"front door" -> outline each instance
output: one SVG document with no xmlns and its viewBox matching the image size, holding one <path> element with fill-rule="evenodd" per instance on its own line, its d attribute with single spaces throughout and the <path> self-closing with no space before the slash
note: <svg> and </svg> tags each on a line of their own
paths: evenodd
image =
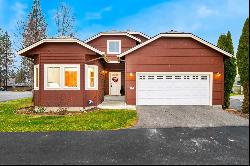
<svg viewBox="0 0 250 166">
<path fill-rule="evenodd" d="M 121 86 L 121 72 L 110 72 L 109 75 L 109 94 L 112 95 L 122 95 L 120 94 Z"/>
</svg>

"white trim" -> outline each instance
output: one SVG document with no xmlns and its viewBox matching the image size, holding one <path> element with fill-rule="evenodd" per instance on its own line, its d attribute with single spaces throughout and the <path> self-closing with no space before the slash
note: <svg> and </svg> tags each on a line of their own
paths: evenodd
<svg viewBox="0 0 250 166">
<path fill-rule="evenodd" d="M 213 94 L 213 72 L 136 72 L 136 105 L 138 105 L 137 101 L 138 87 L 137 88 L 138 84 L 138 79 L 137 79 L 139 74 L 190 74 L 190 75 L 194 74 L 203 75 L 201 74 L 208 75 L 209 75 L 210 80 L 209 91 L 209 105 L 212 106 Z"/>
<path fill-rule="evenodd" d="M 121 63 L 118 61 L 110 61 L 107 63 Z"/>
<path fill-rule="evenodd" d="M 101 55 L 104 55 L 105 53 L 81 41 L 80 40 L 71 38 L 67 39 L 61 39 L 57 38 L 59 39 L 43 39 L 23 49 L 17 52 L 18 55 L 20 55 L 40 45 L 44 43 L 52 43 L 50 42 L 63 43 L 67 42 L 70 43 L 76 43 L 81 45 Z"/>
<path fill-rule="evenodd" d="M 121 52 L 121 40 L 107 40 L 107 54 L 120 54 Z M 110 42 L 118 42 L 119 44 L 119 51 L 117 52 L 110 52 L 109 49 Z"/>
<path fill-rule="evenodd" d="M 80 90 L 80 64 L 44 64 L 44 90 Z M 56 88 L 51 88 L 47 86 L 47 83 L 48 67 L 59 67 L 60 69 L 60 87 Z M 64 83 L 65 79 L 65 75 L 64 70 L 65 67 L 77 67 L 77 87 L 65 87 Z"/>
<path fill-rule="evenodd" d="M 33 72 L 34 76 L 34 90 L 39 90 L 39 79 L 40 81 L 39 74 L 40 70 L 39 69 L 39 64 L 35 65 L 34 66 L 34 74 Z M 36 82 L 37 84 L 36 79 L 36 68 L 38 70 L 37 74 L 38 73 L 37 79 L 38 78 L 37 82 L 38 80 L 38 87 L 36 87 Z"/>
<path fill-rule="evenodd" d="M 108 33 L 102 32 L 104 33 L 99 33 L 85 40 L 84 42 L 87 43 L 101 36 L 109 36 L 116 35 L 114 36 L 124 35 L 137 41 L 141 43 L 142 41 L 138 38 L 133 36 L 128 33 L 124 32 L 117 32 L 111 33 L 113 32 Z"/>
<path fill-rule="evenodd" d="M 98 77 L 99 73 L 98 70 L 98 66 L 96 65 L 89 65 L 85 64 L 85 90 L 98 90 L 98 83 L 99 79 L 98 81 L 99 75 Z M 88 71 L 88 67 L 93 67 L 94 69 L 94 85 L 96 85 L 92 88 L 93 87 L 89 87 L 89 78 L 88 80 L 89 75 Z"/>
<path fill-rule="evenodd" d="M 141 32 L 133 31 L 127 31 L 127 33 L 132 34 L 130 35 L 136 34 L 140 35 L 148 39 L 152 38 L 151 37 Z"/>
<path fill-rule="evenodd" d="M 156 40 L 161 37 L 184 37 L 191 38 L 200 42 L 201 43 L 202 43 L 214 49 L 223 54 L 229 56 L 227 57 L 232 57 L 233 55 L 217 47 L 202 39 L 192 34 L 160 34 L 156 36 L 136 46 L 126 51 L 119 55 L 116 56 L 120 58 L 142 47 Z"/>
</svg>

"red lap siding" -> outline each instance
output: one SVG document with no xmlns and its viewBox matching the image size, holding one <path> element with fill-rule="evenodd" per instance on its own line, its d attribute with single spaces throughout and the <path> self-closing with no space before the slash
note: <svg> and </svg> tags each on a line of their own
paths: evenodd
<svg viewBox="0 0 250 166">
<path fill-rule="evenodd" d="M 133 90 L 128 87 L 136 87 L 136 82 L 135 73 L 138 72 L 213 72 L 215 75 L 217 72 L 224 73 L 224 61 L 223 57 L 224 55 L 190 38 L 161 38 L 125 56 L 126 66 L 126 76 L 125 80 L 126 84 L 126 100 L 127 104 L 136 104 L 136 89 Z M 214 76 L 213 87 L 213 96 L 212 105 L 223 105 L 224 85 L 224 79 L 223 74 L 218 80 Z M 129 73 L 133 73 L 132 77 L 129 76 Z"/>
</svg>

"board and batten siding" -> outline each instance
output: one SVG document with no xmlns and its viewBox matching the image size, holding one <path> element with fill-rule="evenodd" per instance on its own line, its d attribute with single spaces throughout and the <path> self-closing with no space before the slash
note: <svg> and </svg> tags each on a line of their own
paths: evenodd
<svg viewBox="0 0 250 166">
<path fill-rule="evenodd" d="M 86 59 L 90 60 L 91 58 L 94 59 L 100 57 L 90 50 L 75 43 L 45 43 L 30 51 L 29 54 L 35 54 L 37 59 L 38 59 L 37 63 L 39 64 L 39 73 L 40 77 L 39 82 L 39 90 L 35 92 L 34 100 L 36 106 L 55 107 L 84 107 L 88 106 L 88 100 L 93 100 L 95 105 L 99 104 L 103 99 L 102 93 L 104 84 L 100 83 L 98 90 L 94 90 L 88 91 L 85 90 L 85 69 Z M 80 64 L 80 90 L 44 90 L 44 64 Z M 96 64 L 102 71 L 102 64 L 100 59 L 96 61 L 89 64 Z"/>
<path fill-rule="evenodd" d="M 213 72 L 215 76 L 216 72 L 223 73 L 219 79 L 214 76 L 213 80 L 212 101 L 212 105 L 222 105 L 224 98 L 224 79 L 223 75 L 224 71 L 224 55 L 190 38 L 176 38 L 160 38 L 139 49 L 132 52 L 125 56 L 126 65 L 125 67 L 126 79 L 125 77 L 126 95 L 126 103 L 132 105 L 136 104 L 136 72 Z M 134 73 L 131 78 L 130 73 Z M 134 89 L 130 89 L 130 87 L 134 87 Z"/>
</svg>

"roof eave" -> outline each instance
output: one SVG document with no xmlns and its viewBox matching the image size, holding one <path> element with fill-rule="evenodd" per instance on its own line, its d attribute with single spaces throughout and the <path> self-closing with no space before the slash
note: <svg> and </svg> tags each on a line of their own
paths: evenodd
<svg viewBox="0 0 250 166">
<path fill-rule="evenodd" d="M 152 38 L 126 51 L 121 54 L 120 54 L 116 56 L 120 58 L 142 47 L 155 40 L 156 40 L 161 37 L 190 37 L 208 46 L 229 57 L 232 57 L 233 55 L 221 49 L 206 41 L 196 36 L 191 33 L 182 33 L 174 34 L 168 33 L 170 34 L 159 34 Z"/>
</svg>

